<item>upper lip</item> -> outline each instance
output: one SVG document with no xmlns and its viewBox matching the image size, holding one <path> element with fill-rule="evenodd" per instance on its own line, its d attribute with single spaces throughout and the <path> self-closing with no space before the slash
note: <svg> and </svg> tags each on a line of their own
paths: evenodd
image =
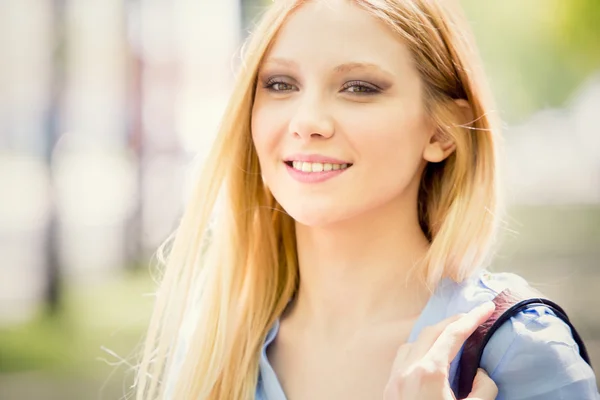
<svg viewBox="0 0 600 400">
<path fill-rule="evenodd" d="M 352 164 L 349 162 L 338 159 L 317 154 L 294 154 L 284 158 L 284 162 L 300 161 L 304 162 L 319 163 L 342 164 Z"/>
</svg>

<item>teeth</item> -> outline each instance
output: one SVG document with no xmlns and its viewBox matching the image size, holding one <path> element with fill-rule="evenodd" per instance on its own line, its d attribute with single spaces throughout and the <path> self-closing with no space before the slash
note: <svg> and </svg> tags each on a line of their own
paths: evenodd
<svg viewBox="0 0 600 400">
<path fill-rule="evenodd" d="M 314 163 L 298 161 L 293 161 L 292 164 L 294 169 L 304 172 L 318 172 L 336 170 L 345 169 L 350 165 L 346 163 L 344 164 L 318 163 Z"/>
</svg>

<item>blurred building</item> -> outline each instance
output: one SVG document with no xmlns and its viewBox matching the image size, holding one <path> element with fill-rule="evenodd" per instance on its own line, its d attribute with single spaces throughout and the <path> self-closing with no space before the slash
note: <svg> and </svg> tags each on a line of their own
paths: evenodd
<svg viewBox="0 0 600 400">
<path fill-rule="evenodd" d="M 33 306 L 46 287 L 46 228 L 49 222 L 50 198 L 51 188 L 46 160 L 50 114 L 53 51 L 52 34 L 53 29 L 51 3 L 32 0 L 24 0 L 17 2 L 0 2 L 0 238 L 0 257 L 2 261 L 0 268 L 0 322 L 6 314 L 13 318 L 26 317 L 30 314 L 23 312 Z"/>
<path fill-rule="evenodd" d="M 186 183 L 192 179 L 191 163 L 201 163 L 210 146 L 231 88 L 241 36 L 241 8 L 238 0 L 224 0 L 219 2 L 135 0 L 54 0 L 50 1 L 22 0 L 0 3 L 0 89 L 0 254 L 4 262 L 0 272 L 0 322 L 28 319 L 38 308 L 43 298 L 56 291 L 56 277 L 79 282 L 93 282 L 117 275 L 126 267 L 136 263 L 147 266 L 149 257 L 174 228 L 184 200 Z"/>
</svg>

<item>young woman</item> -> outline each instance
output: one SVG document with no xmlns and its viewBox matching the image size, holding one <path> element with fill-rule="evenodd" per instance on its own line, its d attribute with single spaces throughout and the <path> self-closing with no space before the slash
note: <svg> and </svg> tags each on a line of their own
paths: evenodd
<svg viewBox="0 0 600 400">
<path fill-rule="evenodd" d="M 526 284 L 513 274 L 489 275 L 482 272 L 495 234 L 499 214 L 495 146 L 499 137 L 468 33 L 455 8 L 434 0 L 276 0 L 253 33 L 213 150 L 177 230 L 157 299 L 137 382 L 137 399 L 283 400 L 288 399 L 454 399 L 458 364 L 462 343 L 494 310 L 489 301 L 503 288 Z M 592 399 L 598 396 L 593 372 L 580 356 L 568 326 L 542 305 L 516 315 L 491 337 L 480 364 L 485 371 L 478 374 L 470 397 L 484 399 Z"/>
</svg>

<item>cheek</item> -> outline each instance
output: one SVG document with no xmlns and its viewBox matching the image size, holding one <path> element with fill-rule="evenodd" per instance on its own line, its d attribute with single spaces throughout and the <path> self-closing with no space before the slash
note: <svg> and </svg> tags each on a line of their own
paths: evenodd
<svg viewBox="0 0 600 400">
<path fill-rule="evenodd" d="M 378 171 L 376 176 L 385 176 L 392 175 L 403 180 L 409 178 L 416 173 L 423 161 L 422 155 L 428 140 L 427 126 L 420 110 L 400 107 L 396 107 L 392 109 L 384 109 L 364 115 L 354 114 L 348 125 L 348 137 L 360 158 L 371 172 Z"/>
<path fill-rule="evenodd" d="M 262 168 L 265 169 L 267 161 L 274 159 L 273 155 L 278 153 L 276 151 L 282 138 L 284 130 L 284 125 L 281 117 L 277 113 L 271 112 L 268 108 L 257 103 L 253 108 L 251 119 L 251 129 L 252 137 L 260 162 Z"/>
<path fill-rule="evenodd" d="M 252 110 L 251 119 L 251 132 L 252 138 L 259 157 L 261 157 L 264 152 L 265 148 L 268 147 L 269 139 L 269 133 L 266 129 L 268 125 L 264 119 L 265 115 L 257 106 L 254 106 Z"/>
</svg>

